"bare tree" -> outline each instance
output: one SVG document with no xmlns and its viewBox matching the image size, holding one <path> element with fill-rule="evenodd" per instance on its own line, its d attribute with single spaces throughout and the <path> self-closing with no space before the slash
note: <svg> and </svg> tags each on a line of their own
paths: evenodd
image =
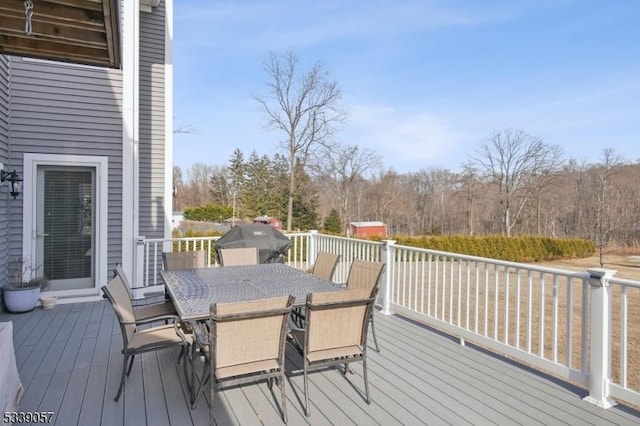
<svg viewBox="0 0 640 426">
<path fill-rule="evenodd" d="M 594 226 L 595 230 L 596 244 L 598 248 L 600 266 L 604 267 L 603 250 L 607 245 L 612 232 L 616 225 L 616 213 L 620 199 L 620 195 L 619 191 L 612 182 L 612 177 L 622 163 L 622 159 L 617 155 L 613 149 L 609 148 L 603 151 L 602 159 L 602 163 L 594 179 L 594 193 L 595 221 Z"/>
<path fill-rule="evenodd" d="M 338 211 L 341 222 L 345 228 L 345 233 L 348 227 L 350 219 L 350 207 L 349 203 L 354 189 L 354 180 L 358 177 L 364 177 L 365 173 L 381 166 L 381 158 L 372 151 L 353 145 L 343 145 L 331 150 L 327 150 L 326 155 L 321 163 L 320 172 L 327 178 L 334 199 L 338 207 Z"/>
<path fill-rule="evenodd" d="M 402 183 L 399 174 L 392 169 L 384 171 L 380 171 L 378 175 L 373 178 L 373 182 L 368 195 L 370 203 L 369 218 L 385 222 L 393 227 L 394 223 L 389 223 L 393 216 L 393 212 L 398 210 L 397 200 L 400 198 L 402 191 Z"/>
<path fill-rule="evenodd" d="M 514 226 L 522 214 L 523 210 L 530 198 L 534 180 L 542 176 L 557 172 L 561 162 L 561 152 L 558 147 L 545 144 L 538 138 L 532 136 L 521 130 L 514 130 L 508 129 L 495 132 L 486 140 L 476 154 L 472 161 L 491 183 L 497 186 L 498 191 L 503 231 L 507 236 L 511 235 Z"/>
<path fill-rule="evenodd" d="M 336 82 L 331 79 L 320 63 L 316 63 L 305 73 L 301 72 L 297 55 L 291 51 L 280 55 L 272 52 L 266 60 L 264 66 L 268 79 L 268 96 L 254 96 L 266 117 L 266 129 L 282 131 L 286 136 L 281 143 L 289 162 L 289 186 L 287 216 L 287 230 L 291 231 L 293 216 L 293 204 L 295 189 L 295 177 L 296 164 L 305 170 L 310 158 L 314 156 L 319 148 L 331 142 L 332 136 L 339 126 L 346 118 L 346 113 L 339 108 L 341 93 Z"/>
<path fill-rule="evenodd" d="M 193 124 L 189 124 L 181 123 L 174 127 L 173 133 L 176 134 L 189 134 L 194 132 Z"/>
<path fill-rule="evenodd" d="M 186 172 L 187 177 L 184 189 L 185 194 L 182 198 L 183 202 L 184 202 L 183 207 L 196 207 L 206 205 L 211 201 L 210 187 L 212 175 L 213 177 L 216 172 L 216 166 L 211 166 L 201 163 L 194 163 Z"/>
<path fill-rule="evenodd" d="M 477 199 L 479 183 L 478 172 L 473 163 L 470 161 L 463 165 L 463 171 L 459 178 L 462 185 L 466 207 L 466 215 L 467 231 L 470 236 L 475 234 L 474 218 L 475 212 L 475 205 L 474 201 Z"/>
<path fill-rule="evenodd" d="M 173 166 L 173 194 L 174 198 L 173 203 L 173 210 L 183 210 L 183 200 L 182 202 L 183 194 L 183 190 L 184 186 L 182 176 L 182 169 L 178 166 Z"/>
</svg>

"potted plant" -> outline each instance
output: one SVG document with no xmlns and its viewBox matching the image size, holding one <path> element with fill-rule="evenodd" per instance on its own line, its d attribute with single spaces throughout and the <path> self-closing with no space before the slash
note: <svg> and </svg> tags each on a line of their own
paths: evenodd
<svg viewBox="0 0 640 426">
<path fill-rule="evenodd" d="M 48 281 L 44 276 L 37 276 L 37 271 L 39 267 L 33 265 L 29 259 L 14 259 L 9 261 L 7 266 L 8 282 L 3 288 L 4 304 L 7 310 L 14 313 L 28 312 L 34 309 L 40 297 L 40 290 L 46 288 Z"/>
</svg>

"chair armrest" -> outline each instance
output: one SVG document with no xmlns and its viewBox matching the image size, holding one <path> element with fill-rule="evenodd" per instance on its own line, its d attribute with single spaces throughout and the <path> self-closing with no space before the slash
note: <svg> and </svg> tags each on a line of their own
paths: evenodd
<svg viewBox="0 0 640 426">
<path fill-rule="evenodd" d="M 143 324 L 160 321 L 167 320 L 175 320 L 175 322 L 180 322 L 180 319 L 178 315 L 161 315 L 163 316 L 159 316 L 141 320 L 128 322 L 124 321 L 123 320 L 122 324 L 133 325 Z"/>
<path fill-rule="evenodd" d="M 174 324 L 174 328 L 176 333 L 183 341 L 185 345 L 190 345 L 194 344 L 195 336 L 191 335 L 190 334 L 188 338 L 184 331 L 184 330 L 179 321 L 175 321 Z"/>
</svg>

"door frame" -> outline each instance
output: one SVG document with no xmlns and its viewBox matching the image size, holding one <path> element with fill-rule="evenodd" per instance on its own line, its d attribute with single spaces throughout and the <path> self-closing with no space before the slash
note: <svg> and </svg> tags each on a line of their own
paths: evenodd
<svg viewBox="0 0 640 426">
<path fill-rule="evenodd" d="M 107 273 L 108 253 L 107 249 L 108 199 L 108 157 L 94 156 L 25 153 L 23 167 L 23 259 L 34 259 L 36 255 L 35 235 L 37 224 L 36 210 L 37 202 L 37 170 L 39 166 L 59 166 L 91 168 L 95 170 L 95 258 L 93 274 L 95 278 L 94 288 L 47 292 L 53 296 L 69 297 L 84 296 L 98 296 L 100 287 L 107 283 Z"/>
</svg>

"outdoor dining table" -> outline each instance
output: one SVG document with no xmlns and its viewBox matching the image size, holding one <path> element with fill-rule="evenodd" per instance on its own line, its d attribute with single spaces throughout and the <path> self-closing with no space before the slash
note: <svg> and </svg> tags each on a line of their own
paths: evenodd
<svg viewBox="0 0 640 426">
<path fill-rule="evenodd" d="M 295 297 L 294 306 L 305 306 L 307 293 L 342 291 L 344 287 L 281 263 L 269 263 L 269 264 L 217 267 L 168 271 L 161 271 L 160 274 L 170 297 L 182 322 L 187 322 L 193 325 L 209 318 L 211 304 L 216 303 L 246 301 L 265 298 L 291 295 Z M 193 405 L 196 394 L 196 377 L 194 359 L 195 355 L 192 351 L 183 364 L 186 382 L 191 394 Z"/>
<path fill-rule="evenodd" d="M 176 308 L 177 313 L 182 321 L 194 321 L 208 319 L 210 314 L 210 304 L 215 303 L 245 301 L 273 297 L 291 295 L 295 297 L 294 306 L 305 306 L 307 293 L 340 291 L 343 287 L 287 265 L 278 263 L 255 265 L 218 267 L 168 271 L 161 271 L 160 275 L 164 282 L 168 293 Z"/>
</svg>

